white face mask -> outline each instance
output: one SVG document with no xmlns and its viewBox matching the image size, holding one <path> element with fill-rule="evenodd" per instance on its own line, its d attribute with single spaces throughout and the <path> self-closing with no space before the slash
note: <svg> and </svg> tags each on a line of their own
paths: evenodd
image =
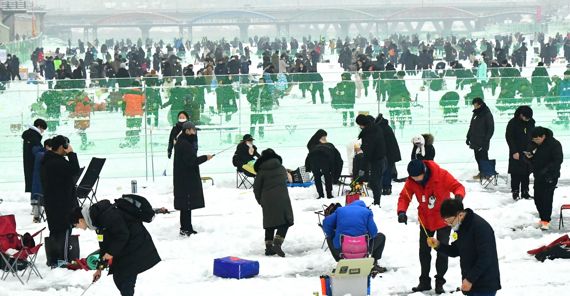
<svg viewBox="0 0 570 296">
<path fill-rule="evenodd" d="M 184 118 L 179 118 L 179 120 L 178 121 L 182 123 L 186 122 L 188 120 Z"/>
</svg>

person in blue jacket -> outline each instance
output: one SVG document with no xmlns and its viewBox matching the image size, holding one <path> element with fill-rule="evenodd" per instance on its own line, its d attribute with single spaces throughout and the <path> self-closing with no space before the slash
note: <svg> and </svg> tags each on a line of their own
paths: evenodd
<svg viewBox="0 0 570 296">
<path fill-rule="evenodd" d="M 335 211 L 324 219 L 323 224 L 323 229 L 327 238 L 327 243 L 332 255 L 336 261 L 340 261 L 341 243 L 341 235 L 346 235 L 355 237 L 367 234 L 370 239 L 369 248 L 374 259 L 374 266 L 372 269 L 372 275 L 379 273 L 385 272 L 386 268 L 378 266 L 378 261 L 381 259 L 386 239 L 385 235 L 379 232 L 373 218 L 373 212 L 367 208 L 363 201 L 359 200 L 344 207 L 340 207 Z"/>
<path fill-rule="evenodd" d="M 497 291 L 501 289 L 499 265 L 494 231 L 489 223 L 470 209 L 464 209 L 462 199 L 446 199 L 442 204 L 440 210 L 441 216 L 448 225 L 452 227 L 456 234 L 457 239 L 449 245 L 439 242 L 436 238 L 428 237 L 427 242 L 429 246 L 450 257 L 460 257 L 460 263 L 462 278 L 462 284 L 461 289 L 463 294 L 473 296 L 495 296 Z"/>
</svg>

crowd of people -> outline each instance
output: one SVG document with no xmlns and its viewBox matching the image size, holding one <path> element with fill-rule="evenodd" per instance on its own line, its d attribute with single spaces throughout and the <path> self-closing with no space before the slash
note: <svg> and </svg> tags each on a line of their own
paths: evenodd
<svg viewBox="0 0 570 296">
<path fill-rule="evenodd" d="M 284 242 L 289 228 L 294 225 L 294 215 L 287 185 L 293 179 L 276 150 L 268 148 L 259 153 L 253 142 L 256 134 L 264 138 L 264 123 L 274 122 L 271 112 L 289 93 L 288 89 L 296 83 L 303 94 L 310 90 L 313 104 L 324 101 L 322 77 L 317 70 L 317 64 L 323 59 L 325 42 L 306 39 L 301 44 L 293 38 L 289 43 L 282 39 L 253 38 L 248 43 L 258 49 L 263 73 L 258 82 L 251 82 L 249 74 L 250 48 L 237 40 L 213 42 L 206 40 L 192 44 L 178 40 L 162 54 L 163 44 L 146 41 L 144 51 L 141 39 L 138 43 L 106 41 L 97 52 L 98 42 L 86 45 L 81 41 L 76 49 L 86 57 L 80 60 L 70 43 L 65 55 L 56 51 L 55 57 L 47 56 L 40 47 L 31 55 L 35 70 L 48 80 L 50 89 L 37 100 L 47 106 L 47 120 L 38 119 L 22 134 L 26 192 L 30 192 L 35 222 L 39 222 L 44 207 L 51 237 L 58 242 L 57 249 L 62 251 L 47 264 L 54 267 L 68 261 L 66 247 L 72 226 L 101 232 L 101 257 L 112 263 L 115 283 L 123 295 L 133 295 L 137 275 L 158 263 L 161 259 L 142 222 L 130 218 L 106 200 L 79 208 L 74 190 L 79 171 L 78 159 L 68 138 L 58 135 L 41 143 L 43 132 L 56 130 L 62 104 L 68 106 L 74 115 L 84 149 L 90 145 L 85 132 L 94 105 L 84 89 L 96 85 L 109 90 L 108 110 L 122 109 L 128 128 L 123 148 L 138 144 L 140 128 L 146 113 L 148 124 L 158 124 L 158 109 L 171 106 L 169 116 L 172 126 L 166 155 L 173 160 L 174 208 L 180 211 L 180 236 L 189 237 L 198 234 L 192 223 L 192 211 L 205 207 L 199 166 L 215 156 L 198 154 L 198 135 L 205 108 L 205 90 L 215 91 L 217 111 L 228 121 L 237 110 L 236 100 L 244 93 L 251 108 L 251 129 L 238 145 L 232 163 L 239 171 L 253 178 L 253 194 L 262 209 L 265 255 L 285 257 Z M 462 290 L 473 295 L 493 295 L 501 288 L 494 234 L 489 224 L 470 209 L 464 209 L 462 201 L 467 194 L 463 185 L 435 161 L 434 136 L 420 133 L 411 139 L 412 150 L 406 178 L 398 179 L 395 164 L 402 160 L 399 144 L 394 134 L 395 122 L 409 122 L 412 99 L 403 77 L 420 73 L 431 90 L 441 90 L 443 77 L 448 74 L 457 77 L 456 91 L 470 85 L 471 93 L 465 96 L 466 104 L 474 107 L 465 143 L 474 151 L 479 179 L 490 177 L 483 173 L 482 164 L 488 160 L 491 139 L 495 131 L 493 113 L 481 95 L 481 88 L 500 89 L 496 108 L 500 110 L 500 99 L 509 100 L 503 107 L 516 110 L 505 132 L 513 199 L 534 198 L 543 231 L 549 229 L 553 199 L 563 159 L 561 144 L 549 129 L 535 125 L 532 109 L 524 98 L 556 98 L 560 119 L 568 121 L 570 103 L 561 103 L 570 98 L 570 70 L 550 88 L 549 76 L 543 74 L 555 55 L 549 47 L 561 45 L 563 37 L 559 35 L 547 42 L 539 35 L 544 65 L 537 66 L 538 73 L 531 82 L 520 76 L 520 67 L 525 66 L 526 43 L 521 35 L 498 37 L 494 46 L 491 41 L 451 37 L 449 41 L 439 38 L 429 45 L 414 36 L 392 36 L 381 46 L 377 39 L 357 38 L 353 40 L 329 42 L 329 49 L 339 55 L 339 62 L 345 71 L 336 87 L 329 89 L 332 107 L 342 111 L 344 126 L 359 126 L 358 141 L 349 145 L 349 165 L 352 179 L 367 184 L 372 191 L 373 204 L 368 209 L 362 200 L 327 213 L 322 225 L 333 259 L 341 260 L 342 236 L 369 235 L 371 256 L 374 260 L 372 275 L 387 271 L 380 264 L 386 239 L 375 224 L 371 207 L 380 205 L 382 195 L 392 195 L 392 181 L 405 181 L 398 198 L 397 221 L 408 224 L 407 210 L 415 195 L 418 202 L 420 279 L 413 292 L 431 290 L 431 248 L 437 249 L 435 293 L 443 293 L 449 257 L 461 256 Z M 338 184 L 344 162 L 340 152 L 327 140 L 328 132 L 320 128 L 308 141 L 305 168 L 313 173 L 318 198 L 333 198 L 333 184 Z M 355 99 L 362 90 L 367 95 L 371 79 L 377 101 L 386 99 L 390 114 L 376 117 L 354 113 Z M 442 104 L 449 120 L 457 120 L 459 94 L 451 90 Z M 191 49 L 192 57 L 203 62 L 203 68 L 194 73 L 192 63 L 182 69 L 182 54 Z M 168 102 L 163 104 L 158 85 L 170 83 Z M 442 50 L 446 62 L 434 64 L 434 51 Z M 465 70 L 457 60 L 473 60 L 474 70 Z M 529 176 L 534 175 L 534 197 L 529 193 Z M 481 44 L 481 59 L 475 60 L 476 44 Z M 451 231 L 461 235 L 449 245 Z M 420 49 L 420 57 L 414 57 L 410 48 Z M 236 92 L 235 83 L 248 85 Z M 228 55 L 234 47 L 241 55 Z M 102 273 L 99 269 L 93 277 L 96 281 Z M 567 35 L 564 45 L 570 44 Z M 515 68 L 508 63 L 511 57 Z"/>
</svg>

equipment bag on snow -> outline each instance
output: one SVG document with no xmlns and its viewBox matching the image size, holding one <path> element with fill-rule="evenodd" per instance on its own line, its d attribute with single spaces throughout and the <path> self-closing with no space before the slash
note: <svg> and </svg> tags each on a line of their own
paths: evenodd
<svg viewBox="0 0 570 296">
<path fill-rule="evenodd" d="M 153 220 L 155 216 L 155 212 L 153 208 L 146 198 L 138 195 L 130 194 L 125 194 L 120 198 L 115 200 L 115 206 L 120 209 L 127 213 L 133 217 L 139 219 L 140 221 L 149 223 Z"/>
</svg>

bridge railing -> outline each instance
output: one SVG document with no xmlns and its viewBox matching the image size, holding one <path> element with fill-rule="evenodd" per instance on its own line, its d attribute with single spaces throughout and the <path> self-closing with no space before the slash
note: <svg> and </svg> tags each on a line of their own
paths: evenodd
<svg viewBox="0 0 570 296">
<path fill-rule="evenodd" d="M 93 156 L 107 157 L 111 168 L 103 173 L 107 177 L 156 176 L 172 168 L 166 154 L 172 126 L 177 122 L 179 111 L 186 111 L 202 130 L 198 132 L 200 153 L 213 154 L 235 145 L 246 132 L 252 134 L 259 149 L 273 148 L 285 157 L 286 167 L 294 168 L 303 164 L 305 153 L 299 153 L 316 130 L 322 128 L 328 132 L 330 141 L 337 146 L 345 158 L 343 146 L 357 138 L 359 130 L 353 119 L 360 113 L 375 115 L 382 113 L 394 129 L 404 161 L 408 160 L 412 136 L 423 133 L 434 134 L 438 161 L 445 164 L 473 164 L 472 153 L 464 144 L 472 113 L 471 99 L 482 96 L 494 115 L 495 131 L 491 144 L 490 157 L 505 165 L 508 158 L 508 150 L 504 138 L 505 127 L 519 105 L 530 105 L 534 110 L 534 118 L 539 125 L 551 128 L 562 143 L 570 141 L 570 97 L 562 91 L 570 84 L 570 77 L 564 77 L 562 67 L 552 67 L 548 76 L 531 78 L 529 69 L 523 69 L 523 75 L 510 77 L 490 77 L 485 81 L 446 72 L 442 78 L 436 72 L 409 72 L 401 79 L 373 79 L 386 73 L 350 73 L 351 84 L 342 85 L 340 73 L 321 73 L 322 81 L 309 74 L 270 77 L 273 83 L 266 83 L 260 91 L 255 75 L 224 77 L 204 77 L 203 82 L 180 77 L 142 79 L 142 86 L 133 85 L 134 79 L 122 80 L 105 79 L 97 80 L 60 80 L 54 84 L 45 82 L 11 83 L 0 98 L 0 163 L 4 167 L 21 167 L 21 134 L 34 119 L 43 118 L 49 123 L 44 138 L 60 134 L 69 137 L 83 164 Z M 206 169 L 204 173 L 231 173 L 234 169 L 231 163 L 232 147 L 226 152 L 220 153 Z M 11 182 L 21 180 L 19 173 L 2 173 L 2 181 Z M 570 146 L 562 145 L 566 155 L 570 155 Z M 355 98 L 348 95 L 353 90 Z"/>
</svg>

